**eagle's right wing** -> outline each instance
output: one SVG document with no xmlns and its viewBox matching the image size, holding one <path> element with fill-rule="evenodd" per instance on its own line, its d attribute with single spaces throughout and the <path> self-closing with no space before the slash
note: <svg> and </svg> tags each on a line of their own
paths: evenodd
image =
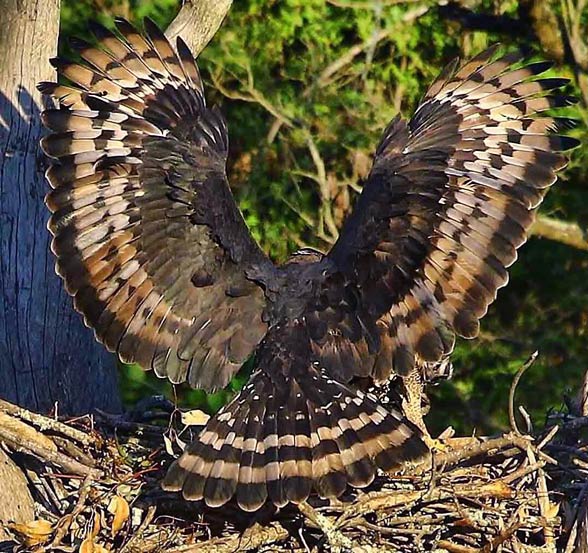
<svg viewBox="0 0 588 553">
<path fill-rule="evenodd" d="M 55 160 L 46 175 L 52 187 L 46 201 L 53 214 L 48 226 L 54 237 L 51 247 L 57 256 L 57 268 L 86 323 L 95 330 L 97 338 L 127 362 L 136 362 L 175 383 L 187 381 L 193 386 L 211 390 L 225 385 L 249 356 L 268 330 L 262 316 L 265 303 L 263 290 L 246 277 L 246 270 L 263 271 L 270 263 L 251 236 L 230 192 L 225 172 L 228 144 L 227 129 L 220 112 L 206 108 L 202 84 L 193 56 L 179 38 L 177 55 L 156 25 L 146 22 L 148 32 L 144 37 L 124 20 L 117 21 L 120 37 L 99 26 L 94 27 L 100 41 L 97 48 L 78 40 L 76 47 L 86 64 L 54 60 L 60 74 L 74 84 L 40 83 L 40 89 L 58 100 L 59 109 L 44 111 L 43 122 L 52 132 L 42 143 L 45 152 Z"/>
<path fill-rule="evenodd" d="M 463 65 L 451 64 L 432 85 L 409 122 L 397 117 L 388 127 L 377 150 L 372 171 L 355 206 L 327 260 L 334 268 L 315 310 L 307 318 L 317 352 L 334 377 L 373 376 L 377 381 L 386 379 L 391 371 L 406 376 L 418 362 L 436 362 L 451 351 L 456 334 L 470 339 L 478 334 L 479 321 L 508 277 L 507 268 L 516 260 L 516 250 L 524 243 L 534 215 L 545 194 L 567 162 L 564 152 L 578 144 L 574 139 L 556 134 L 567 126 L 569 121 L 544 112 L 568 103 L 568 98 L 556 92 L 567 80 L 536 77 L 551 65 L 545 62 L 520 66 L 517 52 L 497 59 L 494 46 Z"/>
</svg>

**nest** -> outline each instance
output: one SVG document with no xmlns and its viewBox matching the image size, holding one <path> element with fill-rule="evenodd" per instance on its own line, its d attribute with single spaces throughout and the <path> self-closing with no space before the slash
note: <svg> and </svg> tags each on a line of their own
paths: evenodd
<svg viewBox="0 0 588 553">
<path fill-rule="evenodd" d="M 584 439 L 588 417 L 566 412 L 550 414 L 545 429 L 532 435 L 517 430 L 492 438 L 447 438 L 439 441 L 440 447 L 430 464 L 412 467 L 399 475 L 381 475 L 368 490 L 354 492 L 333 503 L 314 498 L 301 505 L 278 510 L 269 507 L 251 516 L 229 506 L 215 511 L 160 491 L 158 483 L 171 459 L 169 451 L 174 445 L 169 405 L 159 399 L 159 408 L 139 409 L 141 416 L 116 417 L 100 414 L 66 422 L 32 413 L 5 402 L 0 402 L 0 439 L 8 460 L 23 476 L 24 494 L 31 492 L 33 517 L 20 516 L 20 521 L 4 521 L 4 542 L 0 536 L 0 551 L 60 551 L 142 553 L 156 552 L 315 551 L 444 551 L 452 553 L 494 552 L 588 552 L 588 440 Z M 21 516 L 19 492 L 13 490 L 9 499 Z M 152 424 L 156 419 L 167 420 L 167 426 Z M 9 480 L 16 486 L 20 476 Z"/>
</svg>

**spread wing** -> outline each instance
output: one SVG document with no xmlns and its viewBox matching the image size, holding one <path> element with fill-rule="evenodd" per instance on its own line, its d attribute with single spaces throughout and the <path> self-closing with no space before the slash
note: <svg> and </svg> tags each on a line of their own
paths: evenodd
<svg viewBox="0 0 588 553">
<path fill-rule="evenodd" d="M 553 92 L 567 80 L 535 77 L 551 66 L 547 63 L 518 64 L 520 55 L 512 54 L 496 59 L 494 46 L 457 69 L 457 62 L 450 64 L 433 84 L 408 123 L 397 117 L 388 127 L 376 152 L 373 168 L 354 209 L 326 260 L 335 267 L 315 311 L 308 317 L 316 351 L 334 374 L 346 378 L 371 375 L 378 381 L 386 379 L 392 371 L 405 375 L 420 361 L 437 361 L 452 350 L 456 334 L 469 339 L 478 335 L 479 320 L 508 278 L 507 269 L 516 259 L 516 250 L 525 240 L 536 209 L 568 160 L 561 152 L 576 145 L 576 140 L 553 133 L 565 128 L 569 121 L 544 114 L 546 110 L 569 103 L 567 98 Z"/>
<path fill-rule="evenodd" d="M 185 44 L 178 38 L 177 55 L 157 26 L 147 21 L 144 37 L 124 20 L 117 21 L 118 36 L 99 26 L 93 28 L 100 41 L 97 48 L 78 40 L 75 44 L 85 64 L 56 59 L 53 65 L 73 84 L 41 83 L 39 89 L 57 99 L 60 109 L 44 111 L 43 121 L 52 132 L 41 145 L 54 160 L 47 174 L 52 190 L 45 201 L 53 214 L 48 225 L 53 237 L 52 248 L 57 257 L 57 269 L 83 318 L 104 344 L 126 362 L 135 362 L 176 383 L 188 381 L 192 386 L 213 389 L 224 386 L 256 347 L 266 332 L 263 291 L 244 276 L 248 269 L 262 270 L 269 262 L 252 238 L 230 192 L 225 173 L 228 144 L 226 124 L 218 111 L 207 109 L 196 63 Z"/>
</svg>

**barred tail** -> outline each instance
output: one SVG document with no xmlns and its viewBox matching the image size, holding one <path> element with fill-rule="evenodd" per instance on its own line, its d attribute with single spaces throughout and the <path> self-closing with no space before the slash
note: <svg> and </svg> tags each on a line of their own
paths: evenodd
<svg viewBox="0 0 588 553">
<path fill-rule="evenodd" d="M 326 373 L 312 370 L 300 378 L 291 378 L 277 386 L 264 372 L 258 371 L 239 395 L 212 418 L 196 440 L 188 446 L 183 454 L 170 468 L 163 483 L 163 488 L 169 491 L 180 491 L 187 500 L 204 500 L 209 507 L 220 507 L 234 497 L 241 509 L 248 511 L 256 511 L 268 500 L 278 506 L 305 501 L 313 490 L 322 497 L 339 497 L 348 485 L 359 488 L 367 486 L 373 481 L 377 468 L 388 471 L 398 467 L 404 462 L 420 459 L 428 453 L 419 430 L 397 411 L 388 412 L 368 394 L 352 390 L 330 379 Z"/>
</svg>

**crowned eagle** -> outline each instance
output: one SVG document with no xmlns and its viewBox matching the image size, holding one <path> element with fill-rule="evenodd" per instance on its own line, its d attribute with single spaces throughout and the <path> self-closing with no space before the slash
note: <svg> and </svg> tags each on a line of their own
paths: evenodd
<svg viewBox="0 0 588 553">
<path fill-rule="evenodd" d="M 229 144 L 227 126 L 219 109 L 208 107 L 195 59 L 180 37 L 174 48 L 156 25 L 147 20 L 143 34 L 125 20 L 116 20 L 116 32 L 94 24 L 97 46 L 77 39 L 74 45 L 83 61 L 53 60 L 63 82 L 39 84 L 40 90 L 56 99 L 59 108 L 45 110 L 42 120 L 51 132 L 41 144 L 52 161 L 46 176 L 52 188 L 47 198 L 57 271 L 95 337 L 127 363 L 137 363 L 172 381 L 211 391 L 224 387 L 251 356 L 255 367 L 245 387 L 213 417 L 170 469 L 162 485 L 192 500 L 203 500 L 210 506 L 221 506 L 233 498 L 241 508 L 253 512 L 269 501 L 277 506 L 304 501 L 313 491 L 324 497 L 339 497 L 347 487 L 369 486 L 378 469 L 388 471 L 428 455 L 418 408 L 381 403 L 356 382 L 380 384 L 397 375 L 418 388 L 423 369 L 448 358 L 457 336 L 472 338 L 478 334 L 480 320 L 502 286 L 541 201 L 567 161 L 563 152 L 576 145 L 574 139 L 559 134 L 569 121 L 544 113 L 569 101 L 557 91 L 566 80 L 540 77 L 551 65 L 545 62 L 524 64 L 518 52 L 500 57 L 493 46 L 465 63 L 451 62 L 429 88 L 410 121 L 397 116 L 386 128 L 374 154 L 372 169 L 335 245 L 325 254 L 304 248 L 280 266 L 273 263 L 253 239 L 231 193 L 226 173 Z"/>
</svg>

